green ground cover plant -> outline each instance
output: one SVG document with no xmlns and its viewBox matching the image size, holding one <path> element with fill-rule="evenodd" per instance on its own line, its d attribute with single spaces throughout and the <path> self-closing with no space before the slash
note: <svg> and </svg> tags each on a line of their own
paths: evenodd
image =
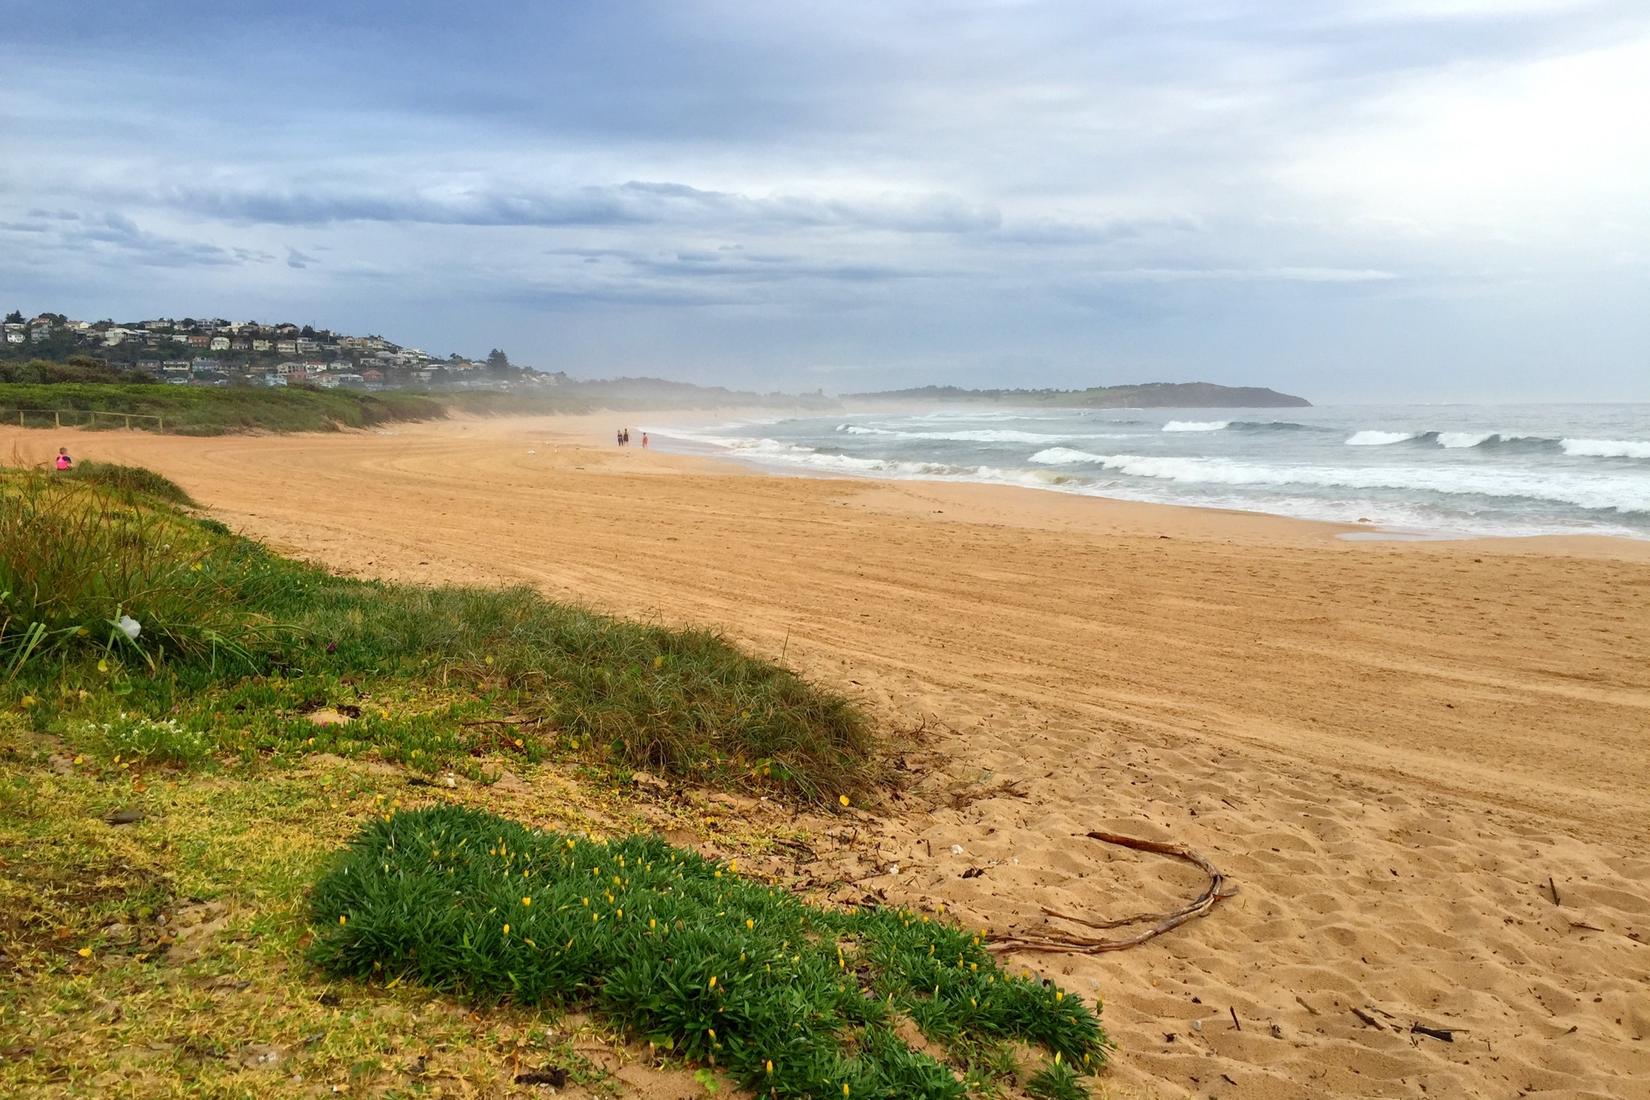
<svg viewBox="0 0 1650 1100">
<path fill-rule="evenodd" d="M 824 910 L 738 874 L 737 869 L 645 836 L 603 841 L 534 830 L 481 810 L 440 806 L 388 814 L 364 827 L 313 890 L 314 960 L 332 976 L 389 981 L 403 979 L 486 1002 L 592 1009 L 636 1036 L 693 1062 L 722 1068 L 759 1095 L 778 1097 L 958 1098 L 993 1088 L 1014 1063 L 1012 1044 L 1035 1048 L 1044 1056 L 1029 1083 L 1044 1097 L 1086 1096 L 1080 1076 L 1099 1068 L 1109 1047 L 1095 1014 L 1075 996 L 1030 978 L 1007 974 L 969 931 L 903 909 Z M 900 1033 L 907 1021 L 948 1061 L 912 1047 Z"/>
<path fill-rule="evenodd" d="M 745 654 L 712 632 L 629 622 L 549 600 L 528 588 L 425 587 L 349 579 L 277 555 L 140 489 L 151 481 L 129 471 L 103 478 L 95 468 L 80 478 L 13 471 L 0 482 L 0 699 L 24 697 L 41 728 L 75 719 L 106 722 L 116 708 L 179 721 L 217 752 L 245 757 L 370 752 L 432 772 L 499 751 L 534 759 L 568 754 L 710 782 L 737 780 L 822 803 L 866 789 L 875 779 L 873 734 L 852 705 L 770 662 Z M 310 716 L 329 707 L 352 721 L 320 726 Z"/>
</svg>

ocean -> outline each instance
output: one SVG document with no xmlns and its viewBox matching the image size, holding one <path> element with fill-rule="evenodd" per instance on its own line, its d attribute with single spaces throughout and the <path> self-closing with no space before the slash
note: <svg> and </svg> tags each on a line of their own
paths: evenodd
<svg viewBox="0 0 1650 1100">
<path fill-rule="evenodd" d="M 1256 511 L 1303 518 L 1367 524 L 1395 533 L 1438 536 L 1588 534 L 1650 538 L 1650 404 L 1620 405 L 1416 405 L 1204 410 L 948 408 L 922 413 L 858 413 L 739 421 L 704 429 L 649 428 L 656 446 L 724 454 L 770 470 L 881 478 L 945 480 L 1013 485 L 1088 496 Z"/>
</svg>

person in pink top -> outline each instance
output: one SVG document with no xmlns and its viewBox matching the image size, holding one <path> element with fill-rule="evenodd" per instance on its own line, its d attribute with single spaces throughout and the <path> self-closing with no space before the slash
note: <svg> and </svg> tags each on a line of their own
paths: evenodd
<svg viewBox="0 0 1650 1100">
<path fill-rule="evenodd" d="M 73 465 L 73 460 L 67 451 L 66 447 L 60 447 L 57 455 L 55 459 L 55 469 L 58 471 L 66 471 L 72 469 Z"/>
</svg>

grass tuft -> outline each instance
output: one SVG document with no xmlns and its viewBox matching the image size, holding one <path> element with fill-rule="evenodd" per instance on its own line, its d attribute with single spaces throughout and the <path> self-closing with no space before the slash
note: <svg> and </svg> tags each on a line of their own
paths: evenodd
<svg viewBox="0 0 1650 1100">
<path fill-rule="evenodd" d="M 134 494 L 173 504 L 192 507 L 195 503 L 185 490 L 166 477 L 144 467 L 89 461 L 82 461 L 71 470 L 53 476 L 96 485 L 128 494 Z"/>
<path fill-rule="evenodd" d="M 903 910 L 826 911 L 656 838 L 632 837 L 610 843 L 534 830 L 482 811 L 447 806 L 387 814 L 363 829 L 314 889 L 315 962 L 336 977 L 415 982 L 485 1002 L 592 1009 L 636 1036 L 696 1063 L 721 1067 L 759 1095 L 778 1097 L 958 1098 L 970 1095 L 968 1069 L 1002 1064 L 1010 1044 L 1028 1043 L 1060 1061 L 1034 1079 L 1081 1090 L 1072 1066 L 1098 1070 L 1109 1047 L 1095 1015 L 1077 996 L 1000 969 L 977 935 Z M 897 1033 L 907 1019 L 961 1064 L 952 1066 L 912 1049 Z"/>
</svg>

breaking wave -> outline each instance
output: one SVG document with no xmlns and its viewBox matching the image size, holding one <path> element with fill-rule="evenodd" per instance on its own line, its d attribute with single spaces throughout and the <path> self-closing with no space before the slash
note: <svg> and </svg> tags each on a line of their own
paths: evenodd
<svg viewBox="0 0 1650 1100">
<path fill-rule="evenodd" d="M 1650 441 L 1601 440 L 1597 439 L 1566 439 L 1559 440 L 1559 445 L 1565 455 L 1587 457 L 1612 457 L 1642 459 L 1650 459 Z"/>
<path fill-rule="evenodd" d="M 967 429 L 952 431 L 913 431 L 881 428 L 843 423 L 837 426 L 836 431 L 854 435 L 882 436 L 891 438 L 970 442 L 1000 442 L 1043 443 L 1077 439 L 1125 438 L 1122 433 L 1069 433 L 1053 434 L 1030 432 L 1012 429 Z"/>
<path fill-rule="evenodd" d="M 1044 465 L 1095 465 L 1127 476 L 1208 485 L 1428 491 L 1440 494 L 1558 502 L 1590 510 L 1650 514 L 1650 481 L 1558 471 L 1505 470 L 1451 467 L 1278 466 L 1202 457 L 1173 457 L 1130 455 L 1102 455 L 1066 448 L 1051 448 L 1032 455 L 1030 460 Z"/>
<path fill-rule="evenodd" d="M 1163 425 L 1162 432 L 1199 432 L 1224 430 L 1230 426 L 1231 421 L 1185 421 L 1171 420 Z"/>
</svg>

